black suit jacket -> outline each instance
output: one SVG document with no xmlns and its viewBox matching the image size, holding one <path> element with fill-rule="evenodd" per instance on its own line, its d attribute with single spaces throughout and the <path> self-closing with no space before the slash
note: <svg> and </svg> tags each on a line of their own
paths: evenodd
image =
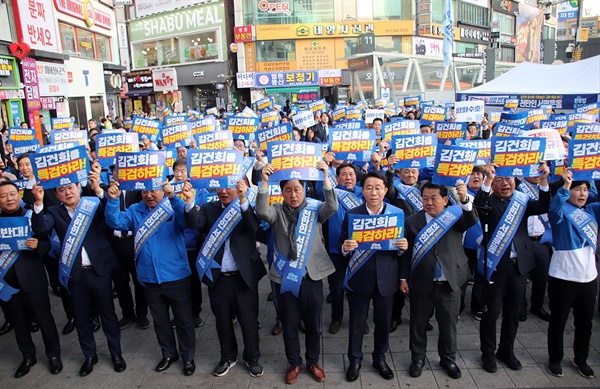
<svg viewBox="0 0 600 389">
<path fill-rule="evenodd" d="M 250 204 L 248 209 L 242 212 L 242 218 L 238 224 L 233 230 L 230 235 L 230 249 L 239 271 L 242 277 L 249 288 L 256 288 L 260 279 L 266 275 L 266 270 L 256 246 L 256 232 L 259 222 L 253 208 Z M 207 235 L 214 224 L 225 209 L 219 201 L 205 203 L 202 207 L 195 207 L 186 213 L 186 220 L 190 228 L 201 229 L 201 235 Z M 220 275 L 220 269 L 213 269 L 213 283 L 207 277 L 203 277 L 203 282 L 209 286 L 211 286 L 217 283 Z M 224 243 L 218 251 L 214 259 L 220 266 L 222 263 L 224 248 Z"/>
<path fill-rule="evenodd" d="M 401 278 L 410 280 L 411 291 L 426 294 L 431 292 L 433 283 L 435 266 L 438 260 L 452 290 L 458 291 L 470 276 L 470 270 L 468 264 L 468 259 L 464 253 L 462 240 L 464 232 L 476 223 L 478 219 L 474 206 L 471 211 L 463 211 L 459 219 L 438 241 L 425 255 L 410 275 L 410 271 L 414 244 L 417 234 L 427 225 L 425 211 L 420 211 L 405 219 L 405 237 L 408 241 L 409 249 L 401 256 Z"/>
<path fill-rule="evenodd" d="M 23 250 L 13 265 L 5 275 L 4 280 L 7 284 L 15 288 L 21 289 L 25 292 L 32 292 L 41 289 L 45 289 L 48 285 L 45 268 L 41 254 L 47 253 L 50 249 L 50 243 L 47 234 L 34 233 L 33 237 L 38 239 L 38 247 L 34 250 Z M 10 214 L 4 212 L 0 213 L 0 217 L 20 217 L 25 215 L 27 210 L 20 208 L 17 212 Z"/>
<path fill-rule="evenodd" d="M 327 132 L 324 127 L 323 124 L 319 123 L 315 125 L 315 136 L 317 136 L 323 143 L 327 143 L 328 141 L 328 136 Z M 327 126 L 329 131 L 330 130 L 332 126 L 329 122 Z"/>
<path fill-rule="evenodd" d="M 116 258 L 109 242 L 104 217 L 104 204 L 106 200 L 104 199 L 99 205 L 84 239 L 82 246 L 86 250 L 94 270 L 100 277 L 109 273 L 118 265 Z M 47 209 L 45 214 L 42 212 L 38 214 L 33 211 L 32 222 L 33 230 L 37 233 L 49 233 L 54 229 L 62 244 L 64 244 L 65 238 L 71 219 L 65 206 L 61 204 L 57 206 L 53 206 Z M 71 279 L 78 281 L 81 276 L 81 250 L 80 250 L 71 271 Z"/>
<path fill-rule="evenodd" d="M 539 190 L 539 200 L 529 200 L 525 213 L 518 227 L 513 240 L 516 250 L 518 260 L 517 263 L 520 274 L 524 275 L 529 273 L 535 266 L 535 262 L 533 245 L 529 237 L 527 227 L 527 220 L 529 216 L 543 214 L 548 212 L 550 200 L 550 192 Z M 482 207 L 488 204 L 490 208 L 489 214 L 486 219 L 482 217 L 482 227 L 487 218 L 488 225 L 489 238 L 491 238 L 511 199 L 504 200 L 494 194 L 479 190 L 474 201 L 475 206 Z M 511 250 L 510 246 L 505 251 L 501 260 L 509 260 Z"/>
<path fill-rule="evenodd" d="M 371 296 L 376 287 L 383 298 L 392 295 L 399 289 L 399 255 L 397 250 L 391 251 L 377 251 L 355 274 L 349 281 L 348 284 L 353 293 L 364 296 Z M 341 249 L 345 240 L 348 239 L 348 214 L 369 215 L 365 203 L 359 206 L 346 212 L 341 228 L 341 232 L 338 244 L 338 252 L 342 253 Z M 344 257 L 349 261 L 353 252 Z"/>
</svg>

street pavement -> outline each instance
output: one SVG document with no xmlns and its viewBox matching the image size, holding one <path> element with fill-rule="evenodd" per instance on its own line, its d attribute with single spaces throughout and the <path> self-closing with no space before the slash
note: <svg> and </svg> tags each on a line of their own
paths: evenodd
<svg viewBox="0 0 600 389">
<path fill-rule="evenodd" d="M 196 373 L 190 377 L 183 376 L 181 361 L 175 363 L 165 372 L 157 373 L 153 370 L 162 357 L 152 326 L 144 331 L 133 324 L 122 331 L 122 351 L 128 367 L 124 373 L 114 373 L 103 330 L 96 332 L 99 360 L 91 375 L 83 378 L 78 376 L 79 369 L 84 360 L 75 332 L 65 336 L 61 332 L 66 320 L 59 297 L 50 295 L 54 316 L 60 333 L 64 370 L 58 375 L 50 375 L 40 332 L 33 334 L 37 349 L 37 363 L 25 377 L 15 380 L 14 373 L 22 358 L 16 344 L 13 331 L 0 337 L 0 389 L 23 388 L 163 388 L 285 388 L 284 376 L 287 368 L 282 335 L 271 336 L 271 329 L 275 323 L 274 305 L 266 299 L 270 289 L 268 280 L 264 278 L 260 284 L 261 359 L 265 374 L 258 378 L 252 378 L 241 358 L 243 346 L 239 324 L 235 325 L 240 349 L 239 363 L 224 377 L 214 377 L 211 372 L 219 360 L 219 350 L 214 317 L 211 313 L 205 286 L 202 316 L 204 326 L 196 330 Z M 565 357 L 563 361 L 564 377 L 552 377 L 547 370 L 547 323 L 530 314 L 527 321 L 520 323 L 514 352 L 523 364 L 523 370 L 513 371 L 499 363 L 497 374 L 489 374 L 481 368 L 478 330 L 479 322 L 474 319 L 467 308 L 458 322 L 458 350 L 457 363 L 462 371 L 462 379 L 451 380 L 440 367 L 437 352 L 437 324 L 432 317 L 434 331 L 430 332 L 426 366 L 420 378 L 409 377 L 410 354 L 408 342 L 408 302 L 403 315 L 403 322 L 390 337 L 390 350 L 387 356 L 387 362 L 395 372 L 394 380 L 387 381 L 380 377 L 371 364 L 371 353 L 373 345 L 373 326 L 371 316 L 369 322 L 371 331 L 365 337 L 363 350 L 365 354 L 359 380 L 350 384 L 344 379 L 347 365 L 348 321 L 347 309 L 340 333 L 329 335 L 330 305 L 325 302 L 323 308 L 321 365 L 326 373 L 326 382 L 315 383 L 304 366 L 297 383 L 288 386 L 298 388 L 493 388 L 558 387 L 600 387 L 600 378 L 590 380 L 582 377 L 572 364 L 573 320 L 571 315 L 565 334 Z M 600 318 L 596 312 L 588 364 L 600 375 Z M 117 305 L 117 314 L 121 319 L 121 312 Z M 304 337 L 301 336 L 302 350 Z"/>
</svg>

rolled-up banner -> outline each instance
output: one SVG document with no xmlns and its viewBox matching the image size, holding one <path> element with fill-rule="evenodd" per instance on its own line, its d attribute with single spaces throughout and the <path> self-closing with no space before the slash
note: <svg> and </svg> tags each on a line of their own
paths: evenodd
<svg viewBox="0 0 600 389">
<path fill-rule="evenodd" d="M 155 143 L 158 141 L 163 124 L 161 120 L 145 118 L 137 116 L 132 117 L 132 126 L 131 131 L 140 134 L 140 139 L 146 138 Z"/>
<path fill-rule="evenodd" d="M 263 129 L 257 131 L 256 135 L 258 143 L 258 146 L 261 151 L 266 152 L 268 143 L 274 141 L 293 141 L 293 130 L 290 122 Z"/>
<path fill-rule="evenodd" d="M 231 131 L 225 130 L 223 131 L 217 131 L 197 134 L 195 137 L 196 143 L 197 148 L 201 150 L 212 150 L 233 149 L 233 136 Z"/>
<path fill-rule="evenodd" d="M 8 127 L 8 138 L 9 142 L 28 141 L 35 140 L 36 136 L 35 129 L 18 127 Z"/>
<path fill-rule="evenodd" d="M 50 135 L 50 139 L 52 144 L 72 142 L 78 143 L 80 145 L 86 145 L 88 142 L 88 136 L 86 131 L 76 130 L 53 130 Z"/>
<path fill-rule="evenodd" d="M 33 154 L 30 158 L 33 172 L 40 184 L 41 188 L 48 189 L 78 183 L 88 179 L 88 162 L 86 148 L 83 146 L 76 147 L 64 150 Z"/>
<path fill-rule="evenodd" d="M 437 144 L 436 160 L 432 180 L 433 183 L 438 185 L 455 186 L 458 181 L 466 182 L 473 169 L 478 152 L 477 150 L 458 146 L 442 144 Z"/>
<path fill-rule="evenodd" d="M 191 123 L 185 122 L 168 126 L 166 125 L 161 128 L 162 142 L 166 147 L 174 147 L 176 148 L 184 146 L 189 146 L 192 139 Z"/>
<path fill-rule="evenodd" d="M 231 131 L 234 140 L 240 139 L 243 140 L 254 140 L 256 131 L 259 125 L 260 119 L 256 117 L 251 117 L 234 116 L 226 118 L 226 129 Z"/>
<path fill-rule="evenodd" d="M 600 139 L 600 123 L 575 123 L 573 131 L 573 140 L 595 140 Z"/>
<path fill-rule="evenodd" d="M 491 155 L 491 140 L 488 139 L 484 140 L 456 140 L 456 146 L 477 150 L 477 157 L 475 161 L 475 166 L 485 166 L 489 163 Z"/>
<path fill-rule="evenodd" d="M 467 125 L 463 122 L 435 122 L 435 133 L 437 134 L 439 142 L 443 144 L 442 140 L 460 140 L 466 138 Z"/>
<path fill-rule="evenodd" d="M 384 140 L 391 141 L 392 136 L 401 135 L 408 135 L 419 134 L 420 130 L 420 124 L 418 120 L 398 120 L 387 123 L 384 123 L 382 127 L 383 137 Z"/>
<path fill-rule="evenodd" d="M 165 151 L 142 151 L 144 152 L 126 153 L 117 153 L 116 158 L 116 172 L 119 182 L 120 189 L 125 190 L 151 190 L 162 189 L 166 179 L 165 168 Z"/>
<path fill-rule="evenodd" d="M 63 117 L 61 118 L 52 118 L 51 121 L 51 129 L 54 130 L 70 130 L 74 128 L 74 118 L 68 117 Z"/>
<path fill-rule="evenodd" d="M 274 171 L 270 178 L 274 181 L 291 180 L 289 179 L 305 180 L 324 181 L 324 175 L 322 171 L 317 169 L 318 162 L 322 160 L 322 152 L 321 145 L 316 143 L 276 141 L 268 143 L 267 155 Z"/>
<path fill-rule="evenodd" d="M 600 140 L 569 140 L 568 160 L 573 175 L 573 180 L 595 180 L 600 179 Z"/>
<path fill-rule="evenodd" d="M 4 217 L 0 218 L 0 251 L 9 250 L 32 250 L 26 246 L 26 240 L 32 236 L 32 232 L 30 226 L 30 219 L 24 216 L 22 217 Z"/>
<path fill-rule="evenodd" d="M 118 152 L 139 152 L 139 134 L 135 133 L 101 133 L 96 135 L 96 157 L 102 167 L 108 167 L 115 164 L 115 157 Z"/>
<path fill-rule="evenodd" d="M 329 150 L 334 153 L 337 160 L 362 161 L 370 161 L 376 141 L 376 137 L 375 130 L 369 129 L 349 129 L 331 128 L 329 136 Z"/>
<path fill-rule="evenodd" d="M 392 167 L 397 168 L 414 168 L 433 167 L 436 153 L 437 137 L 435 134 L 419 134 L 415 135 L 396 135 L 392 137 L 391 144 L 392 153 L 397 156 L 400 160 Z"/>
<path fill-rule="evenodd" d="M 496 176 L 511 177 L 537 177 L 541 174 L 537 171 L 546 146 L 546 139 L 542 138 L 510 137 L 494 137 L 492 139 L 492 163 L 498 165 L 495 172 Z"/>
<path fill-rule="evenodd" d="M 188 150 L 187 157 L 187 161 L 188 177 L 193 187 L 198 188 L 232 188 L 236 187 L 240 171 L 243 161 L 243 152 L 238 150 Z"/>
<path fill-rule="evenodd" d="M 395 245 L 398 239 L 404 237 L 404 213 L 400 210 L 400 212 L 387 214 L 373 215 L 348 214 L 348 239 L 355 240 L 358 244 L 357 250 L 397 250 Z"/>
</svg>

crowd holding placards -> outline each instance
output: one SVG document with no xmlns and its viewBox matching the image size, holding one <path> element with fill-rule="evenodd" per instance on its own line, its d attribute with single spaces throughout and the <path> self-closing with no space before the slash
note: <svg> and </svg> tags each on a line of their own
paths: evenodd
<svg viewBox="0 0 600 389">
<path fill-rule="evenodd" d="M 277 319 L 271 334 L 282 334 L 288 367 L 284 379 L 288 385 L 297 382 L 303 362 L 314 380 L 324 382 L 327 376 L 320 364 L 323 301 L 332 303 L 328 331 L 335 336 L 342 326 L 347 296 L 349 332 L 346 379 L 351 382 L 359 379 L 370 304 L 375 328 L 371 364 L 385 380 L 395 375 L 386 360 L 391 333 L 401 324 L 405 303 L 409 300 L 410 377 L 419 377 L 425 365 L 430 320 L 434 315 L 440 330 L 437 344 L 440 366 L 453 380 L 462 377 L 457 363 L 457 322 L 464 313 L 467 285 L 471 285 L 470 313 L 480 322 L 481 365 L 486 372 L 496 372 L 498 360 L 514 371 L 523 368 L 513 350 L 519 323 L 527 319 L 527 310 L 548 323 L 548 371 L 562 377 L 563 335 L 571 309 L 575 319 L 574 363 L 580 375 L 592 379 L 595 373 L 587 364 L 597 292 L 596 250 L 600 209 L 597 186 L 600 182 L 600 102 L 576 108 L 574 112 L 555 113 L 550 106 L 519 112 L 518 102 L 508 98 L 502 112 L 487 112 L 483 100 L 441 105 L 412 95 L 395 104 L 377 100 L 373 108 L 368 101 L 331 106 L 323 100 L 311 103 L 308 110 L 295 112 L 266 98 L 235 113 L 215 109 L 174 113 L 168 107 L 153 115 L 144 114 L 77 127 L 72 118 L 53 118 L 51 131 L 44 131 L 43 147 L 28 126 L 2 129 L 0 168 L 0 302 L 5 320 L 0 336 L 13 330 L 23 358 L 14 375 L 23 378 L 38 361 L 31 333 L 41 330 L 51 374 L 62 372 L 60 340 L 50 304 L 48 286 L 60 297 L 67 320 L 63 335 L 76 330 L 84 359 L 78 375 L 87 377 L 99 361 L 93 332 L 103 329 L 115 372 L 126 371 L 127 349 L 121 350 L 121 330 L 135 323 L 142 329 L 150 328 L 149 311 L 163 358 L 154 369 L 161 373 L 181 358 L 185 376 L 195 374 L 196 329 L 204 325 L 200 315 L 203 307 L 202 282 L 208 287 L 208 301 L 215 319 L 221 357 L 212 374 L 223 377 L 238 361 L 238 344 L 233 324 L 239 321 L 244 348 L 241 356 L 251 376 L 260 377 L 265 372 L 260 362 L 259 284 L 266 274 Z M 118 298 L 123 317 L 118 318 L 112 297 Z M 526 283 L 531 278 L 531 299 L 526 301 Z M 299 332 L 305 333 L 304 362 Z M 266 246 L 267 258 L 261 258 L 260 242 Z M 495 328 L 502 312 L 499 341 Z"/>
</svg>

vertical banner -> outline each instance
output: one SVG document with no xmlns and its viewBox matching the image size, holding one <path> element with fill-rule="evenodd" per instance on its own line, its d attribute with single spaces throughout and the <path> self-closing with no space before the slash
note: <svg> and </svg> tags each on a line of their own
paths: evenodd
<svg viewBox="0 0 600 389">
<path fill-rule="evenodd" d="M 496 176 L 509 177 L 536 177 L 540 175 L 538 170 L 541 159 L 546 146 L 546 138 L 511 137 L 510 138 L 496 137 L 492 137 L 491 147 L 492 163 L 499 165 L 496 169 Z"/>
<path fill-rule="evenodd" d="M 41 126 L 34 126 L 35 122 L 35 117 L 40 115 L 38 111 L 42 109 L 40 98 L 39 85 L 36 60 L 32 58 L 28 57 L 21 60 L 21 65 L 23 73 L 23 81 L 25 92 L 27 111 L 28 109 L 29 115 L 28 122 L 30 126 L 36 130 L 36 134 L 38 141 L 42 141 Z"/>
</svg>

